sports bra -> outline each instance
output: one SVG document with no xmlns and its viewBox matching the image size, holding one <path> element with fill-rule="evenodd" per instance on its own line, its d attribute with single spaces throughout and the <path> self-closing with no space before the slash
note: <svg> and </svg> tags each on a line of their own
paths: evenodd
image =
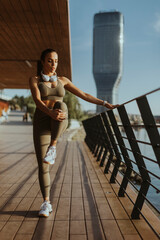
<svg viewBox="0 0 160 240">
<path fill-rule="evenodd" d="M 40 91 L 41 95 L 41 100 L 59 100 L 63 101 L 63 98 L 65 94 L 65 90 L 63 85 L 62 84 L 58 78 L 57 81 L 57 85 L 56 87 L 52 87 L 52 88 L 47 86 L 40 77 L 40 83 L 39 81 L 38 87 Z"/>
</svg>

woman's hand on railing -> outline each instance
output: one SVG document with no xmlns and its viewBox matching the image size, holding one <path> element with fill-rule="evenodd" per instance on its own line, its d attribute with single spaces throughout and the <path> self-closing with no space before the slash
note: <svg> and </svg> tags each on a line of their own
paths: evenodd
<svg viewBox="0 0 160 240">
<path fill-rule="evenodd" d="M 117 106 L 121 106 L 118 104 L 114 105 L 107 102 L 105 102 L 104 106 L 109 109 L 113 109 L 119 107 Z"/>
</svg>

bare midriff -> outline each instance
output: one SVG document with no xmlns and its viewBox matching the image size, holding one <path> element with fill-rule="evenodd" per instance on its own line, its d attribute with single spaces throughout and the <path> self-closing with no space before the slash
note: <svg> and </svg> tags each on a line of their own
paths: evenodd
<svg viewBox="0 0 160 240">
<path fill-rule="evenodd" d="M 45 105 L 49 108 L 50 108 L 50 109 L 54 107 L 54 106 L 57 101 L 61 101 L 59 100 L 42 100 Z"/>
</svg>

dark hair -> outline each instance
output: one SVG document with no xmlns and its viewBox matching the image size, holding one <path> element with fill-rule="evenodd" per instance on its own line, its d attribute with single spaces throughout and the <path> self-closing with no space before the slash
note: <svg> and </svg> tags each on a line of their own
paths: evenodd
<svg viewBox="0 0 160 240">
<path fill-rule="evenodd" d="M 45 61 L 45 58 L 48 53 L 55 52 L 57 53 L 56 50 L 49 48 L 47 49 L 43 51 L 42 50 L 41 56 L 40 60 L 41 58 L 41 61 Z"/>
<path fill-rule="evenodd" d="M 42 65 L 41 61 L 45 61 L 45 58 L 48 53 L 55 52 L 57 53 L 57 51 L 53 49 L 49 48 L 47 49 L 46 49 L 43 51 L 42 51 L 41 55 L 40 60 L 37 61 L 37 76 L 40 76 L 42 69 Z"/>
</svg>

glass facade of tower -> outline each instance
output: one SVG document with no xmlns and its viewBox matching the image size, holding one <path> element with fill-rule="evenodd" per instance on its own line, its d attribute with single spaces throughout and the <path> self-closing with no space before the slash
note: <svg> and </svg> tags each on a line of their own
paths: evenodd
<svg viewBox="0 0 160 240">
<path fill-rule="evenodd" d="M 118 103 L 118 87 L 121 79 L 122 73 L 122 65 L 123 43 L 123 15 L 119 12 L 106 12 L 95 14 L 94 19 L 93 42 L 93 73 L 96 84 L 97 90 L 97 97 L 108 101 L 113 104 Z M 107 109 L 101 106 L 97 106 L 97 111 L 98 113 L 106 110 Z"/>
</svg>

